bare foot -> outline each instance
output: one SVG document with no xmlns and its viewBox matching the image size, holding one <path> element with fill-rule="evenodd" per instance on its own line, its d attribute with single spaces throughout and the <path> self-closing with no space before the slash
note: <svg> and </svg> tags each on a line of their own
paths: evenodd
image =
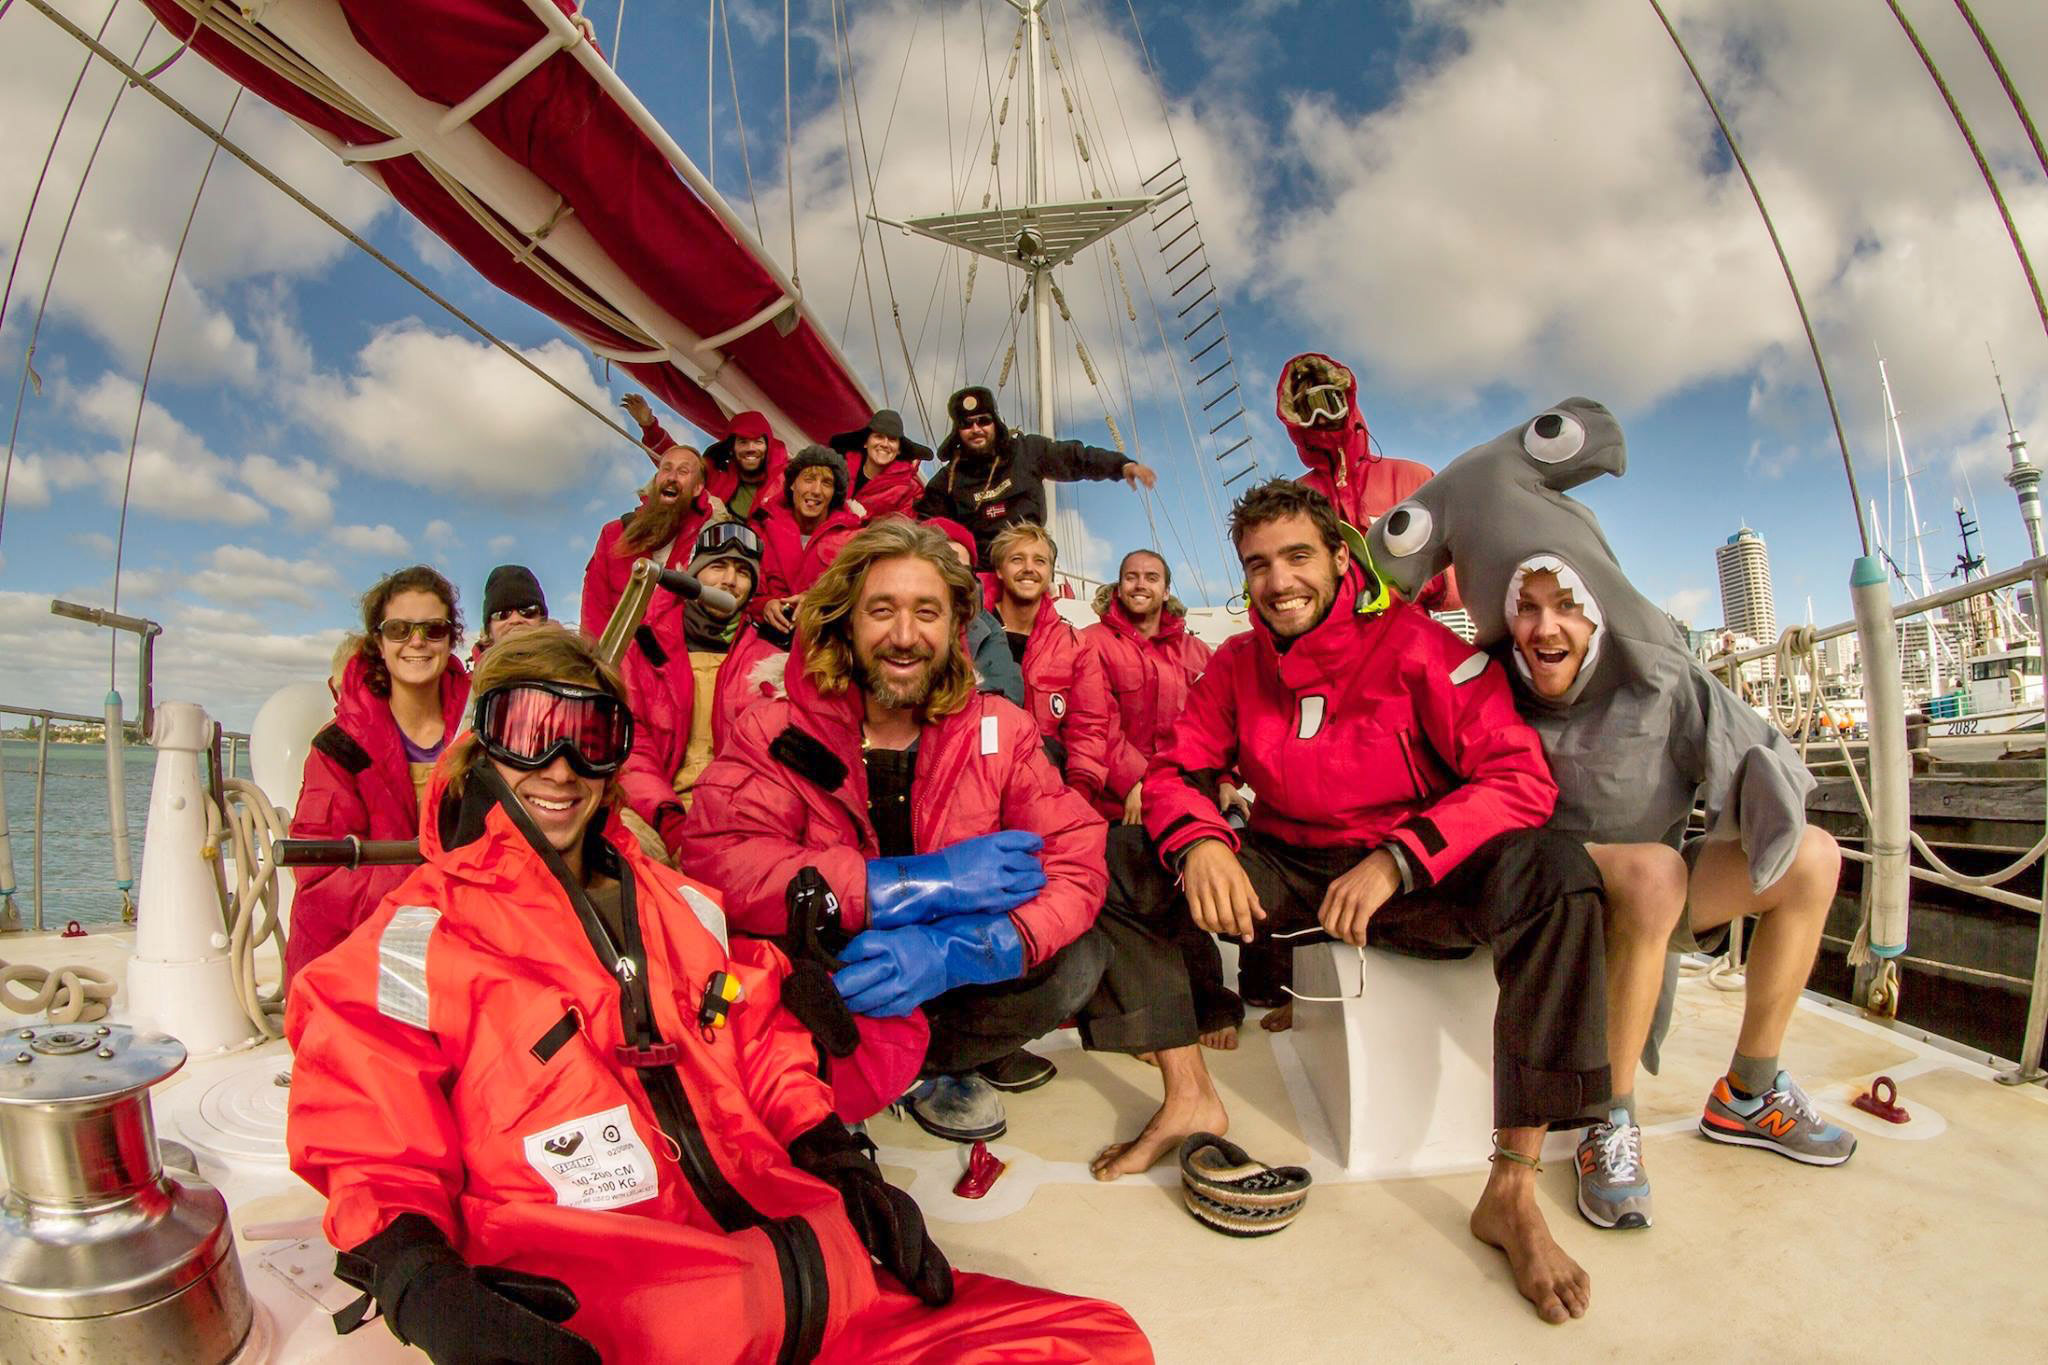
<svg viewBox="0 0 2048 1365">
<path fill-rule="evenodd" d="M 1260 1025 L 1263 1030 L 1274 1033 L 1287 1031 L 1292 1028 L 1294 1006 L 1291 1000 L 1281 1006 L 1267 1011 L 1260 1021 Z"/>
<path fill-rule="evenodd" d="M 1200 1045 L 1209 1049 L 1223 1051 L 1236 1050 L 1239 1044 L 1237 1027 L 1233 1025 L 1204 1032 L 1198 1036 Z"/>
<path fill-rule="evenodd" d="M 1135 1059 L 1145 1064 L 1157 1068 L 1158 1064 L 1156 1053 L 1148 1051 L 1131 1054 Z"/>
<path fill-rule="evenodd" d="M 1197 1047 L 1165 1049 L 1156 1055 L 1166 1080 L 1166 1095 L 1161 1106 L 1134 1141 L 1109 1144 L 1091 1161 L 1091 1172 L 1097 1180 L 1112 1181 L 1124 1175 L 1143 1172 L 1177 1151 L 1182 1141 L 1193 1133 L 1204 1132 L 1222 1135 L 1228 1131 L 1228 1115 L 1201 1061 Z"/>
<path fill-rule="evenodd" d="M 1506 1253 L 1518 1288 L 1545 1321 L 1556 1325 L 1585 1315 L 1590 1303 L 1590 1276 L 1556 1244 L 1534 1199 L 1533 1179 L 1516 1178 L 1490 1180 L 1468 1223 L 1474 1237 Z"/>
</svg>

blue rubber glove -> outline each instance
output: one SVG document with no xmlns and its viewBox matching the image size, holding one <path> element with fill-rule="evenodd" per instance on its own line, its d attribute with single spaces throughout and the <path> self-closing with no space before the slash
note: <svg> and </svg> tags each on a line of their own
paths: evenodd
<svg viewBox="0 0 2048 1365">
<path fill-rule="evenodd" d="M 993 983 L 1013 979 L 1023 972 L 1024 955 L 1021 937 L 1007 914 L 961 915 L 930 925 L 913 925 L 891 930 L 867 930 L 855 936 L 840 956 L 847 965 L 834 975 L 834 982 L 853 1013 L 881 1017 L 901 1017 L 926 1001 L 958 986 Z"/>
<path fill-rule="evenodd" d="M 969 839 L 930 853 L 897 858 L 876 858 L 867 863 L 867 926 L 882 930 L 927 923 L 954 915 L 1011 910 L 1034 898 L 1047 882 L 1037 855 L 1044 842 L 1038 835 L 1024 831 L 1002 831 Z"/>
</svg>

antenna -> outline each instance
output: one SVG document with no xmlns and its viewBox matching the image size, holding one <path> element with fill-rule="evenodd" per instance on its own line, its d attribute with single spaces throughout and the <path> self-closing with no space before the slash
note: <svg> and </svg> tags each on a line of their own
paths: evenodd
<svg viewBox="0 0 2048 1365">
<path fill-rule="evenodd" d="M 2008 449 L 2011 465 L 2003 480 L 2015 491 L 2027 534 L 2030 558 L 2040 558 L 2044 553 L 2044 545 L 2039 487 L 2042 475 L 2040 469 L 2033 465 L 2028 455 L 2026 443 L 2017 430 L 1989 342 L 1986 347 L 2008 426 Z"/>
</svg>

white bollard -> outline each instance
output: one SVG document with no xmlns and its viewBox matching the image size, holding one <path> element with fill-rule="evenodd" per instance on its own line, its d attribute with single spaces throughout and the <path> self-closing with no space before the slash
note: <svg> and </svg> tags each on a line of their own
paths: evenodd
<svg viewBox="0 0 2048 1365">
<path fill-rule="evenodd" d="M 1886 575 L 1875 557 L 1856 559 L 1851 578 L 1852 602 L 1857 622 L 1868 720 L 1871 823 L 1869 846 L 1869 950 L 1878 959 L 1903 954 L 1908 938 L 1908 865 L 1910 814 L 1910 759 L 1906 749 L 1904 704 L 1895 630 Z"/>
<path fill-rule="evenodd" d="M 155 733 L 157 758 L 145 838 L 135 950 L 127 972 L 129 1019 L 138 1028 L 176 1036 L 194 1056 L 238 1046 L 259 1034 L 236 999 L 213 861 L 205 855 L 207 794 L 200 760 L 211 744 L 213 725 L 199 705 L 172 702 L 157 707 Z"/>
</svg>

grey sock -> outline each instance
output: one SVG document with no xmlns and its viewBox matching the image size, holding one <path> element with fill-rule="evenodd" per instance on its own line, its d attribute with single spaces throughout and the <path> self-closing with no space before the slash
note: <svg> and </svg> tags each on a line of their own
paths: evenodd
<svg viewBox="0 0 2048 1365">
<path fill-rule="evenodd" d="M 1610 1112 L 1615 1109 L 1625 1110 L 1629 1124 L 1637 1124 L 1635 1093 L 1631 1092 L 1611 1097 L 1607 1106 Z"/>
<path fill-rule="evenodd" d="M 1728 1074 L 1731 1086 L 1747 1099 L 1764 1093 L 1772 1088 L 1780 1069 L 1779 1058 L 1775 1055 L 1765 1058 L 1748 1057 L 1738 1051 L 1733 1056 Z"/>
</svg>

